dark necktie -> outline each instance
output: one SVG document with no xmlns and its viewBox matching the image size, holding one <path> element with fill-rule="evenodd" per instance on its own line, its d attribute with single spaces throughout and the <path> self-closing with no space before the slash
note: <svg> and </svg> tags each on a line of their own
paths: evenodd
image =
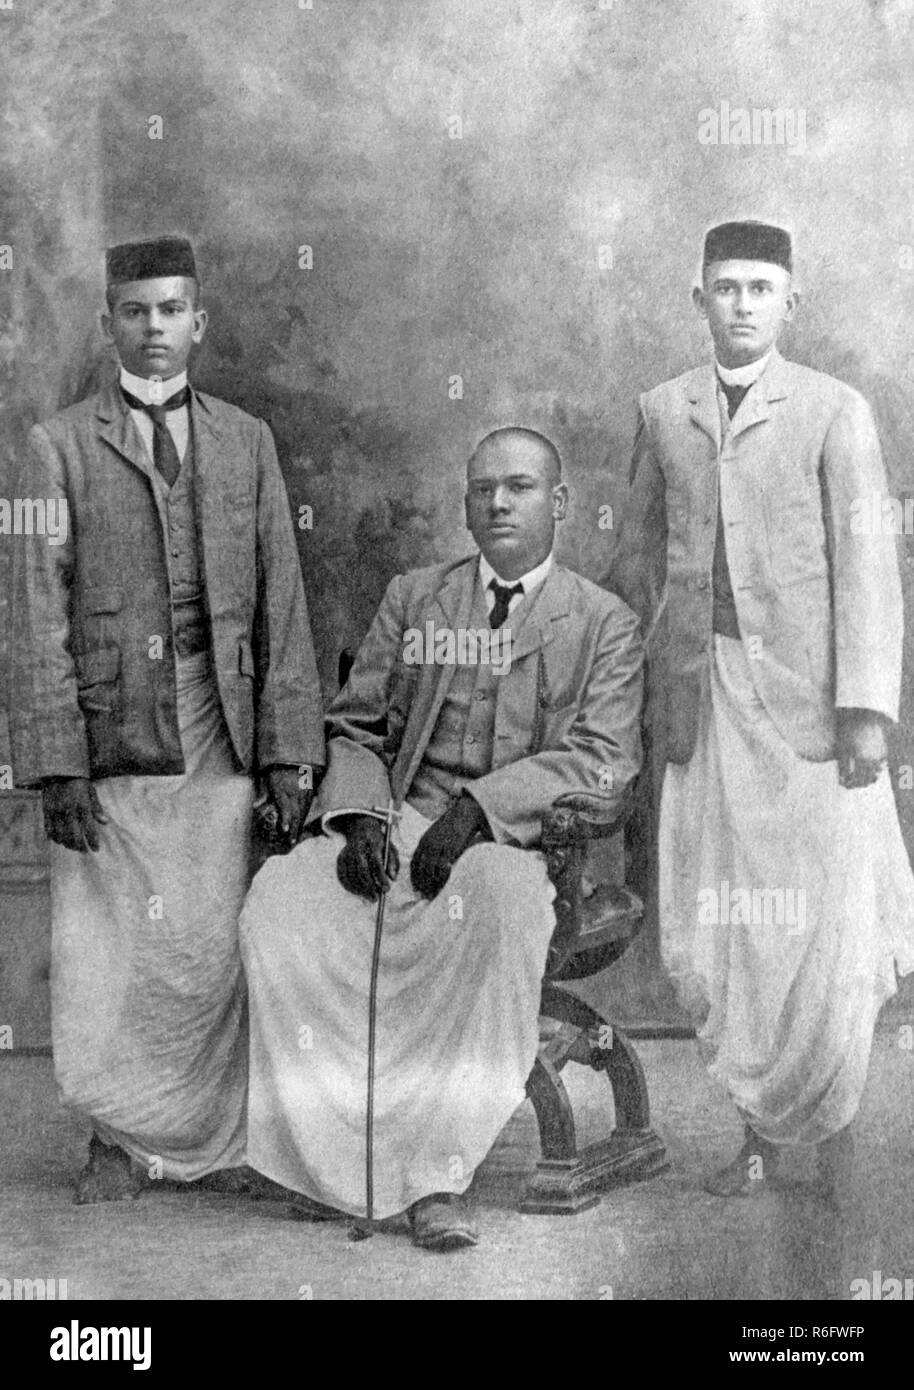
<svg viewBox="0 0 914 1390">
<path fill-rule="evenodd" d="M 498 629 L 504 622 L 508 615 L 510 600 L 516 594 L 524 594 L 523 584 L 519 583 L 512 586 L 499 584 L 493 577 L 488 586 L 495 594 L 495 601 L 489 617 L 491 630 Z"/>
<path fill-rule="evenodd" d="M 180 461 L 175 444 L 166 422 L 167 412 L 186 406 L 190 395 L 187 385 L 160 404 L 147 404 L 130 393 L 122 385 L 121 390 L 125 400 L 132 409 L 144 411 L 150 418 L 153 426 L 153 458 L 155 466 L 169 487 L 173 486 L 180 470 Z"/>
<path fill-rule="evenodd" d="M 727 401 L 729 418 L 732 419 L 751 385 L 745 385 L 731 384 L 724 382 L 722 378 L 718 377 L 719 382 Z"/>
</svg>

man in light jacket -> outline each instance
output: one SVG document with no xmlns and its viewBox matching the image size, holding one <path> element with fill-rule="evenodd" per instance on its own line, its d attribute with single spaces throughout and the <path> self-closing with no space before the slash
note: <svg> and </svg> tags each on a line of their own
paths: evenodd
<svg viewBox="0 0 914 1390">
<path fill-rule="evenodd" d="M 545 858 L 538 849 L 542 817 L 564 793 L 591 793 L 611 808 L 639 769 L 642 653 L 635 616 L 624 603 L 552 559 L 554 527 L 565 515 L 567 496 L 556 448 L 535 431 L 509 427 L 482 440 L 468 466 L 465 516 L 479 553 L 393 578 L 327 721 L 329 768 L 311 815 L 326 833 L 269 862 L 254 880 L 242 918 L 241 936 L 251 1000 L 250 1164 L 300 1195 L 299 1211 L 317 1218 L 366 1214 L 366 1065 L 376 899 L 390 883 L 378 964 L 373 1145 L 374 1216 L 408 1212 L 416 1245 L 442 1251 L 476 1243 L 477 1233 L 463 1197 L 476 1169 L 519 1103 L 537 1051 L 541 981 L 555 920 Z M 390 801 L 399 815 L 385 880 L 383 814 Z"/>
<path fill-rule="evenodd" d="M 901 669 L 902 607 L 894 534 L 880 522 L 887 483 L 871 411 L 859 393 L 833 378 L 781 358 L 775 344 L 796 307 L 790 236 L 776 225 L 736 221 L 709 231 L 694 305 L 709 324 L 716 359 L 642 395 L 628 499 L 606 583 L 641 615 L 648 640 L 651 720 L 655 745 L 667 759 L 660 814 L 660 930 L 664 960 L 697 1024 L 700 1047 L 713 1075 L 726 1085 L 745 1122 L 745 1144 L 734 1160 L 707 1180 L 710 1191 L 727 1196 L 759 1191 L 776 1169 L 783 1144 L 818 1146 L 822 1182 L 833 1193 L 853 1153 L 849 1129 L 863 1090 L 876 1015 L 896 986 L 895 968 L 914 969 L 914 888 L 886 770 L 886 728 L 897 718 Z"/>
</svg>

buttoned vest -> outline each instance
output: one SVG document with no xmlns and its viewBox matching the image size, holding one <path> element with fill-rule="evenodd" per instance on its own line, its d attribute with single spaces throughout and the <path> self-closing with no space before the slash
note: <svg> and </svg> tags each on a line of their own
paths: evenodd
<svg viewBox="0 0 914 1390">
<path fill-rule="evenodd" d="M 203 570 L 195 504 L 195 460 L 192 427 L 188 433 L 187 447 L 175 484 L 169 489 L 156 469 L 152 470 L 153 484 L 165 528 L 167 558 L 171 592 L 173 637 L 176 654 L 180 657 L 190 656 L 205 650 L 209 641 L 209 627 L 204 591 Z"/>
<path fill-rule="evenodd" d="M 457 665 L 423 758 L 409 792 L 409 802 L 424 816 L 434 820 L 449 808 L 465 783 L 488 773 L 492 769 L 497 685 L 502 676 L 494 674 L 492 663 Z M 489 631 L 489 617 L 481 585 L 477 578 L 470 620 L 471 628 Z M 506 619 L 505 628 L 510 628 L 516 609 Z"/>
</svg>

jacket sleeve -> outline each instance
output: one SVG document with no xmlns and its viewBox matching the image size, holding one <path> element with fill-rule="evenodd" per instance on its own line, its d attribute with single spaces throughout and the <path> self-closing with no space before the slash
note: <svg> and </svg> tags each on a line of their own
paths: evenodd
<svg viewBox="0 0 914 1390">
<path fill-rule="evenodd" d="M 273 764 L 322 766 L 325 760 L 322 699 L 306 601 L 289 502 L 269 428 L 261 421 L 257 457 L 257 599 L 253 630 L 257 680 L 255 716 L 256 764 L 261 770 Z"/>
<path fill-rule="evenodd" d="M 532 846 L 540 841 L 542 817 L 558 797 L 567 793 L 585 793 L 609 798 L 620 806 L 625 791 L 641 766 L 640 719 L 643 689 L 643 650 L 636 614 L 617 605 L 604 619 L 599 630 L 588 675 L 571 728 L 558 746 L 545 748 L 478 778 L 464 788 L 484 810 L 495 842 Z"/>
<path fill-rule="evenodd" d="M 666 579 L 667 539 L 666 491 L 664 476 L 656 458 L 642 404 L 639 414 L 629 479 L 629 489 L 616 538 L 609 569 L 601 585 L 621 597 L 640 617 L 645 638 L 649 638 L 660 614 Z"/>
<path fill-rule="evenodd" d="M 897 721 L 901 684 L 903 608 L 896 542 L 890 508 L 881 505 L 888 501 L 886 476 L 874 420 L 869 406 L 859 394 L 851 392 L 827 431 L 821 465 L 826 524 L 831 552 L 836 667 L 836 707 L 864 707 Z M 873 525 L 875 518 L 885 523 Z"/>
<path fill-rule="evenodd" d="M 309 820 L 325 819 L 341 812 L 387 805 L 391 792 L 385 747 L 391 736 L 391 720 L 397 719 L 396 678 L 402 667 L 405 602 L 401 576 L 391 580 L 377 613 L 359 649 L 347 681 L 329 709 L 327 717 L 328 767 Z"/>
<path fill-rule="evenodd" d="M 47 776 L 90 776 L 88 745 L 84 718 L 78 702 L 75 667 L 70 648 L 70 592 L 75 566 L 74 514 L 69 504 L 66 467 L 62 455 L 43 426 L 33 427 L 16 487 L 19 498 L 56 500 L 60 524 L 60 536 L 17 536 L 13 542 L 11 640 L 12 664 L 10 727 L 15 779 L 20 786 L 36 786 Z"/>
</svg>

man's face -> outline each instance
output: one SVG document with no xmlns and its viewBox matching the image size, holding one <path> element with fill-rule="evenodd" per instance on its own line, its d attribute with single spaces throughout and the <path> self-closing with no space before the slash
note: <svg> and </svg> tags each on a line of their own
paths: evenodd
<svg viewBox="0 0 914 1390">
<path fill-rule="evenodd" d="M 546 450 L 534 439 L 518 434 L 482 441 L 468 467 L 465 507 L 467 526 L 484 556 L 504 580 L 515 580 L 545 560 L 552 549 L 555 521 L 564 519 L 567 507 L 567 488 L 560 481 L 554 464 Z"/>
<path fill-rule="evenodd" d="M 799 296 L 791 289 L 791 276 L 782 267 L 766 262 L 742 260 L 712 262 L 705 268 L 702 288 L 693 289 L 693 302 L 698 312 L 708 321 L 718 361 L 725 367 L 733 368 L 748 364 L 764 356 L 775 343 L 784 324 L 792 318 Z"/>
<path fill-rule="evenodd" d="M 156 377 L 167 379 L 181 373 L 186 367 L 192 345 L 201 342 L 204 333 L 207 315 L 202 308 L 194 309 L 194 282 L 183 276 L 140 280 L 117 286 L 115 306 L 109 314 L 102 315 L 102 324 L 107 337 L 115 344 L 122 366 L 134 375 L 146 378 Z"/>
</svg>

